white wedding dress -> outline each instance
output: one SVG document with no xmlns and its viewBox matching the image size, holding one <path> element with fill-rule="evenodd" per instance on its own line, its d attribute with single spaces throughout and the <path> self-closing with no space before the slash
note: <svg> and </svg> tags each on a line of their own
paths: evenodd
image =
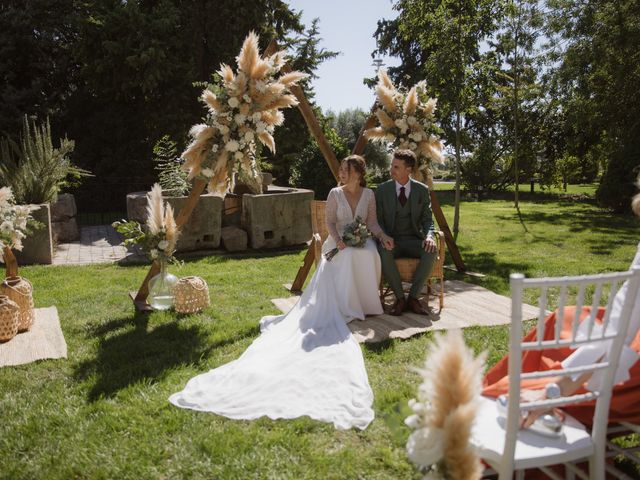
<svg viewBox="0 0 640 480">
<path fill-rule="evenodd" d="M 358 428 L 365 429 L 375 416 L 372 408 L 373 394 L 369 384 L 360 347 L 350 332 L 346 322 L 366 315 L 383 313 L 377 293 L 380 276 L 380 260 L 373 239 L 368 239 L 365 248 L 347 248 L 341 251 L 329 262 L 323 259 L 297 304 L 285 315 L 263 317 L 260 322 L 261 334 L 238 359 L 190 379 L 183 391 L 170 396 L 169 401 L 178 407 L 211 412 L 234 419 L 254 419 L 264 416 L 274 419 L 307 416 L 320 421 L 332 423 L 338 429 Z M 353 213 L 340 187 L 331 191 L 327 203 L 327 225 L 333 236 L 360 215 L 375 236 L 381 231 L 375 219 L 375 202 L 372 190 L 365 189 Z M 323 246 L 324 253 L 334 247 L 337 240 L 330 235 Z"/>
</svg>

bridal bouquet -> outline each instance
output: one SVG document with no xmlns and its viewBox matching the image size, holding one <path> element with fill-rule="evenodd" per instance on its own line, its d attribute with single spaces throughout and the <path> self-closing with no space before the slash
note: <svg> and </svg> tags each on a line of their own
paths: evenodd
<svg viewBox="0 0 640 480">
<path fill-rule="evenodd" d="M 365 246 L 367 240 L 371 235 L 366 225 L 363 221 L 360 216 L 356 216 L 355 220 L 351 224 L 346 225 L 342 237 L 343 242 L 348 246 L 359 248 L 361 248 Z M 331 261 L 334 256 L 339 252 L 339 249 L 336 247 L 325 253 L 324 257 L 327 261 Z"/>
<path fill-rule="evenodd" d="M 380 142 L 391 143 L 394 148 L 401 149 L 411 149 L 416 155 L 418 163 L 411 177 L 426 184 L 431 175 L 429 168 L 431 160 L 442 164 L 444 159 L 442 152 L 443 146 L 439 138 L 441 130 L 435 123 L 435 112 L 437 100 L 433 98 L 429 98 L 426 92 L 426 82 L 422 81 L 415 85 L 408 91 L 395 87 L 385 71 L 381 69 L 378 74 L 379 79 L 376 88 L 377 102 L 379 106 L 375 112 L 379 122 L 379 126 L 367 130 L 363 133 L 369 139 Z"/>
<path fill-rule="evenodd" d="M 23 205 L 15 205 L 13 194 L 11 188 L 3 186 L 0 190 L 0 261 L 3 261 L 3 252 L 4 248 L 14 248 L 20 252 L 23 247 L 22 240 L 30 233 L 32 229 L 40 227 L 40 223 L 35 221 L 31 216 L 32 207 Z"/>
<path fill-rule="evenodd" d="M 422 377 L 423 381 L 419 388 L 417 400 L 413 399 L 408 402 L 414 413 L 405 420 L 406 424 L 413 429 L 406 446 L 409 459 L 427 473 L 424 479 L 469 480 L 480 479 L 483 469 L 477 454 L 469 441 L 481 390 L 485 353 L 475 357 L 472 351 L 466 346 L 460 330 L 453 330 L 437 337 L 428 354 L 423 369 L 418 370 Z"/>
<path fill-rule="evenodd" d="M 188 174 L 188 179 L 197 178 L 207 181 L 209 191 L 223 196 L 227 188 L 233 188 L 234 172 L 241 173 L 256 192 L 261 191 L 261 179 L 258 160 L 263 145 L 275 153 L 274 129 L 283 123 L 284 117 L 280 110 L 299 104 L 296 97 L 288 90 L 308 75 L 297 71 L 280 74 L 285 64 L 284 52 L 280 51 L 268 57 L 261 57 L 258 47 L 258 36 L 250 31 L 237 58 L 237 74 L 229 65 L 223 64 L 215 76 L 216 81 L 203 91 L 201 98 L 208 108 L 206 123 L 195 125 L 190 130 L 192 141 L 181 155 L 185 161 L 182 167 Z"/>
<path fill-rule="evenodd" d="M 125 237 L 124 245 L 138 245 L 154 260 L 164 263 L 175 260 L 173 256 L 179 235 L 179 230 L 175 222 L 173 209 L 170 204 L 164 205 L 162 197 L 162 190 L 159 184 L 155 184 L 147 195 L 148 200 L 146 230 L 136 221 L 118 221 L 111 224 L 117 231 Z"/>
</svg>

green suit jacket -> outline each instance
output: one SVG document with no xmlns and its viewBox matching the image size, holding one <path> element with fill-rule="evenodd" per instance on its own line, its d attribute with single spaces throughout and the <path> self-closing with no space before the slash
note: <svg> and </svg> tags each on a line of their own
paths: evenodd
<svg viewBox="0 0 640 480">
<path fill-rule="evenodd" d="M 410 191 L 409 200 L 411 215 L 411 223 L 416 236 L 423 239 L 429 234 L 433 234 L 434 228 L 432 217 L 430 195 L 428 187 L 423 183 L 410 179 Z M 390 235 L 393 231 L 396 212 L 396 195 L 395 180 L 390 180 L 378 186 L 375 193 L 377 214 L 378 222 L 386 234 Z"/>
</svg>

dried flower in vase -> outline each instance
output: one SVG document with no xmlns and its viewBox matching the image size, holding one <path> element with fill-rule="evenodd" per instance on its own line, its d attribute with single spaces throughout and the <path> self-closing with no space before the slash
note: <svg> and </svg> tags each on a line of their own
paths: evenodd
<svg viewBox="0 0 640 480">
<path fill-rule="evenodd" d="M 13 193 L 10 187 L 2 187 L 0 190 L 0 261 L 4 261 L 3 256 L 4 247 L 21 251 L 23 247 L 23 239 L 34 229 L 40 228 L 42 224 L 34 220 L 31 215 L 32 206 L 15 204 Z"/>
<path fill-rule="evenodd" d="M 147 195 L 147 211 L 146 232 L 138 222 L 124 220 L 115 222 L 111 225 L 125 237 L 124 245 L 138 245 L 154 260 L 163 262 L 174 261 L 174 255 L 180 232 L 176 223 L 172 206 L 163 202 L 162 191 L 160 185 L 156 183 Z"/>
</svg>

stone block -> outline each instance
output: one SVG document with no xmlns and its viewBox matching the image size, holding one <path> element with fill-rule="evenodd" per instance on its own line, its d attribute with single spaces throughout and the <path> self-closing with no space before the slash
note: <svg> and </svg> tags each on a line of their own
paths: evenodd
<svg viewBox="0 0 640 480">
<path fill-rule="evenodd" d="M 312 234 L 311 223 L 310 203 L 315 195 L 312 190 L 278 187 L 271 186 L 267 193 L 259 195 L 246 194 L 242 196 L 242 228 L 247 231 L 251 247 L 256 249 L 261 248 L 276 248 L 286 246 L 302 244 L 310 240 Z"/>
<path fill-rule="evenodd" d="M 223 202 L 222 198 L 211 194 L 203 194 L 200 198 L 186 224 L 183 226 L 177 247 L 177 252 L 214 249 L 219 247 L 220 243 L 222 210 Z M 128 219 L 137 221 L 144 225 L 146 221 L 147 192 L 135 192 L 127 195 L 127 213 Z M 176 218 L 189 197 L 183 196 L 181 197 L 164 197 L 164 201 L 170 204 L 174 210 Z"/>
<path fill-rule="evenodd" d="M 56 244 L 69 243 L 79 239 L 80 237 L 80 232 L 75 217 L 73 218 L 68 218 L 62 221 L 52 221 L 52 235 Z"/>
<path fill-rule="evenodd" d="M 51 218 L 52 222 L 60 222 L 70 218 L 75 217 L 77 213 L 77 209 L 74 196 L 71 194 L 59 194 L 56 201 L 51 203 Z"/>
<path fill-rule="evenodd" d="M 51 264 L 53 259 L 53 243 L 51 223 L 50 206 L 49 204 L 36 205 L 37 208 L 30 213 L 34 219 L 42 224 L 41 228 L 33 230 L 31 234 L 23 240 L 23 250 L 19 251 L 13 250 L 19 265 L 32 264 Z"/>
<path fill-rule="evenodd" d="M 234 226 L 229 226 L 221 228 L 221 239 L 223 247 L 229 252 L 244 251 L 247 249 L 248 241 L 247 233 L 243 230 Z"/>
</svg>

